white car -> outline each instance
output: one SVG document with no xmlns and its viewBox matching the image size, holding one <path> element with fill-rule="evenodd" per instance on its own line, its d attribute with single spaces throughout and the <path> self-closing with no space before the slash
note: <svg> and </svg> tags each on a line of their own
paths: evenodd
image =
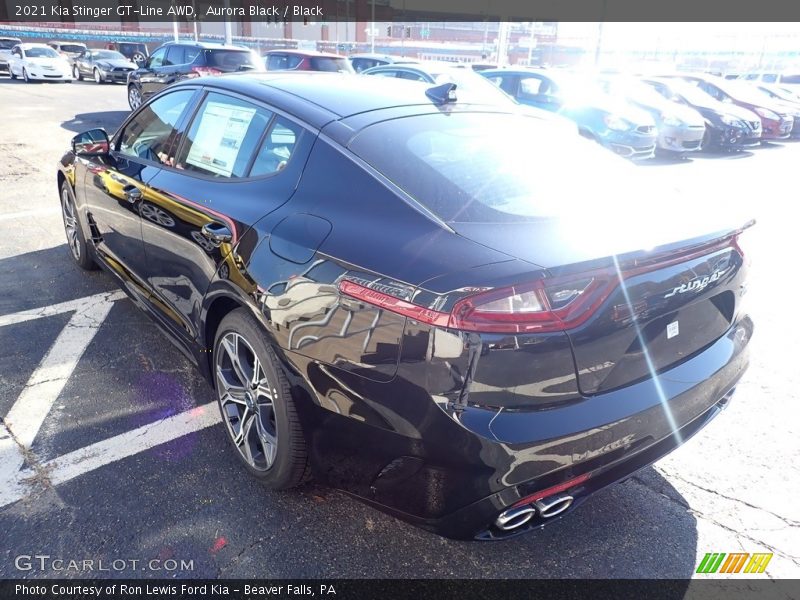
<svg viewBox="0 0 800 600">
<path fill-rule="evenodd" d="M 73 80 L 72 69 L 69 60 L 45 44 L 31 43 L 16 44 L 12 49 L 9 59 L 9 70 L 12 80 L 20 77 L 29 82 L 34 80 L 49 81 L 66 81 L 70 82 Z"/>
</svg>

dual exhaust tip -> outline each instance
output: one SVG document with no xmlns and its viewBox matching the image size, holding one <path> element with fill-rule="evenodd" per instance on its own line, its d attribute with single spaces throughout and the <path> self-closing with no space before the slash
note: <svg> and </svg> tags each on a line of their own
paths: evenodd
<svg viewBox="0 0 800 600">
<path fill-rule="evenodd" d="M 541 518 L 548 519 L 564 512 L 571 506 L 574 500 L 573 496 L 569 495 L 556 495 L 537 500 L 531 504 L 507 509 L 498 516 L 494 524 L 499 529 L 505 531 L 512 531 L 521 527 L 526 524 L 538 513 Z"/>
</svg>

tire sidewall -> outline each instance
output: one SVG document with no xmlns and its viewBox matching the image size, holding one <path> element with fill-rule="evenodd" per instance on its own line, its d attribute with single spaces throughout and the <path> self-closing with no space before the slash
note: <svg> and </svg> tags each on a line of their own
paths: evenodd
<svg viewBox="0 0 800 600">
<path fill-rule="evenodd" d="M 216 367 L 218 354 L 220 350 L 220 341 L 226 334 L 234 332 L 245 338 L 255 352 L 272 387 L 274 399 L 273 404 L 275 415 L 278 446 L 274 463 L 267 471 L 259 471 L 249 465 L 236 447 L 231 438 L 217 390 L 217 403 L 223 422 L 226 437 L 236 456 L 247 471 L 253 476 L 272 489 L 281 489 L 289 486 L 293 476 L 294 467 L 292 463 L 292 443 L 299 440 L 291 440 L 291 430 L 289 412 L 286 404 L 292 401 L 286 380 L 278 365 L 274 352 L 266 342 L 266 335 L 255 319 L 244 308 L 235 310 L 224 318 L 219 327 L 214 341 L 213 364 L 213 378 L 216 389 Z"/>
</svg>

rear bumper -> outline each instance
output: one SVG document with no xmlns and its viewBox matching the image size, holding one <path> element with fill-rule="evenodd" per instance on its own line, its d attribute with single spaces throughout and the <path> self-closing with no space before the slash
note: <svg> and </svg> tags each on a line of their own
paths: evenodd
<svg viewBox="0 0 800 600">
<path fill-rule="evenodd" d="M 549 519 L 535 518 L 524 526 L 506 533 L 492 526 L 500 513 L 538 491 L 556 486 L 580 476 L 589 476 L 585 482 L 565 491 L 576 499 L 569 511 L 595 491 L 626 477 L 664 456 L 709 423 L 725 405 L 748 364 L 747 346 L 753 330 L 752 321 L 747 316 L 738 318 L 726 334 L 695 356 L 653 378 L 605 393 L 579 398 L 562 406 L 530 410 L 498 409 L 480 402 L 457 406 L 431 397 L 432 411 L 415 404 L 421 389 L 408 386 L 394 396 L 371 400 L 371 407 L 396 402 L 412 408 L 393 433 L 330 412 L 309 444 L 316 473 L 323 472 L 323 479 L 378 508 L 440 535 L 460 539 L 499 539 L 544 526 L 567 513 Z M 396 379 L 390 385 L 396 390 L 402 383 Z M 402 366 L 397 378 L 405 377 Z M 350 412 L 362 412 L 353 405 Z"/>
</svg>

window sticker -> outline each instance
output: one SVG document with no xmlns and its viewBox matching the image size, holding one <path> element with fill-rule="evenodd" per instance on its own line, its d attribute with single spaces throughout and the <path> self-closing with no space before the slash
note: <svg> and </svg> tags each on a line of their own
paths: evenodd
<svg viewBox="0 0 800 600">
<path fill-rule="evenodd" d="M 208 102 L 206 106 L 197 129 L 196 135 L 186 159 L 186 163 L 221 176 L 230 177 L 234 167 L 245 136 L 257 109 L 234 106 L 219 102 Z"/>
</svg>

